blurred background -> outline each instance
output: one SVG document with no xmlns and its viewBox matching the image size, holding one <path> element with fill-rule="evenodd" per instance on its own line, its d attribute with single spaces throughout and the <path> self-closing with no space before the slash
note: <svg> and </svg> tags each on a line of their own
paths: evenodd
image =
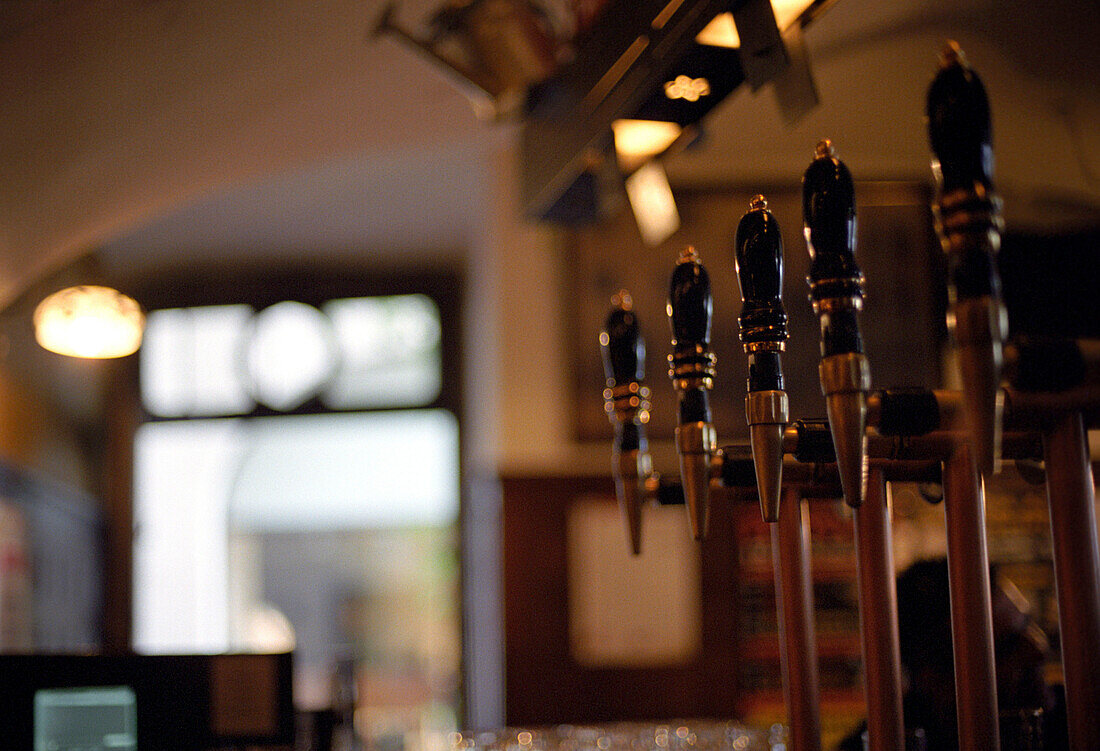
<svg viewBox="0 0 1100 751">
<path fill-rule="evenodd" d="M 674 474 L 674 394 L 665 377 L 667 276 L 685 244 L 697 247 L 715 282 L 716 421 L 722 441 L 744 438 L 732 235 L 753 194 L 764 192 L 785 233 L 791 415 L 821 416 L 816 329 L 806 297 L 799 182 L 819 138 L 829 137 L 857 181 L 860 261 L 868 279 L 864 334 L 876 386 L 955 384 L 946 338 L 943 263 L 928 207 L 933 189 L 923 101 L 945 39 L 958 40 L 991 97 L 997 186 L 1006 204 L 1002 271 L 1016 332 L 1059 304 L 1084 331 L 1095 330 L 1095 258 L 1100 222 L 1100 10 L 1084 0 L 994 0 L 819 3 L 783 34 L 793 72 L 733 86 L 640 163 L 659 166 L 674 199 L 675 223 L 653 236 L 627 190 L 638 168 L 611 137 L 611 116 L 574 99 L 573 81 L 605 82 L 596 32 L 650 24 L 630 2 L 533 2 L 552 46 L 547 71 L 488 96 L 399 33 L 452 60 L 473 3 L 267 2 L 11 0 L 0 5 L 0 649 L 6 651 L 295 652 L 294 697 L 299 713 L 330 713 L 372 748 L 439 748 L 455 730 L 513 724 L 736 716 L 764 724 L 783 719 L 768 536 L 753 506 L 719 502 L 711 540 L 691 544 L 679 509 L 661 509 L 647 528 L 646 554 L 632 560 L 614 505 L 597 336 L 612 293 L 630 288 L 648 343 L 654 465 Z M 826 720 L 834 738 L 863 715 L 851 521 L 834 503 L 811 511 Z M 1058 646 L 1045 493 L 1011 466 L 988 488 L 990 556 Z M 125 291 L 146 313 L 139 352 L 114 360 L 73 359 L 39 347 L 31 324 L 37 304 L 61 287 L 97 284 Z M 894 488 L 897 566 L 944 553 L 943 518 L 936 487 Z"/>
</svg>

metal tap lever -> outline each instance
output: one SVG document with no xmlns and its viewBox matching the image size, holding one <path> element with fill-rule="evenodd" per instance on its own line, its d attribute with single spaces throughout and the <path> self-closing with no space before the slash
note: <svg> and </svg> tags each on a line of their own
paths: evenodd
<svg viewBox="0 0 1100 751">
<path fill-rule="evenodd" d="M 780 355 L 787 339 L 787 318 L 782 303 L 783 246 L 779 227 L 763 196 L 758 195 L 751 201 L 750 210 L 741 218 L 736 235 L 736 264 L 743 305 L 739 319 L 740 339 L 748 356 L 748 393 L 746 399 L 746 413 L 756 474 L 759 499 L 764 521 L 778 522 L 783 458 L 783 434 L 789 411 L 787 395 L 784 390 Z"/>
<path fill-rule="evenodd" d="M 819 367 L 820 381 L 826 404 L 844 497 L 849 506 L 856 508 L 862 504 L 867 485 L 866 418 L 870 376 L 869 363 L 864 353 L 858 318 L 864 295 L 864 277 L 855 261 L 856 219 L 854 186 L 848 169 L 836 156 L 830 140 L 818 142 L 814 159 L 803 177 L 803 209 L 804 231 L 811 262 L 808 280 L 812 307 L 820 322 L 822 359 Z"/>
<path fill-rule="evenodd" d="M 647 485 L 652 477 L 652 465 L 644 426 L 649 420 L 649 390 L 644 384 L 645 346 L 637 319 L 632 310 L 632 299 L 626 291 L 621 291 L 612 298 L 612 307 L 600 336 L 600 341 L 606 379 L 604 392 L 605 406 L 615 430 L 612 465 L 617 497 L 626 523 L 632 551 L 637 556 L 641 551 L 641 523 L 642 506 L 647 496 Z"/>
<path fill-rule="evenodd" d="M 987 474 L 995 471 L 1000 452 L 1002 402 L 999 389 L 1008 326 L 996 262 L 1003 226 L 1000 200 L 993 188 L 993 162 L 989 103 L 983 86 L 956 43 L 950 41 L 941 56 L 941 67 L 928 92 L 927 109 L 931 147 L 935 155 L 932 165 L 938 192 L 933 206 L 937 231 L 948 260 L 949 301 L 948 324 L 957 345 L 964 397 L 963 408 L 979 471 Z"/>
<path fill-rule="evenodd" d="M 710 348 L 710 333 L 713 307 L 709 276 L 694 248 L 688 246 L 682 253 L 671 277 L 667 310 L 672 330 L 672 353 L 669 357 L 669 374 L 679 397 L 679 423 L 675 433 L 684 495 L 692 534 L 695 539 L 703 539 L 707 534 L 709 506 L 710 465 L 716 451 L 717 437 L 711 418 L 708 394 L 713 385 L 716 359 Z"/>
</svg>

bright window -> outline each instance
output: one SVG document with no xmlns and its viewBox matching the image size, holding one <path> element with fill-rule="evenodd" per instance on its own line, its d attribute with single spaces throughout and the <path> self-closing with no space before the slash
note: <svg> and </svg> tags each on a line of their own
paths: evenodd
<svg viewBox="0 0 1100 751">
<path fill-rule="evenodd" d="M 243 633 L 234 637 L 231 589 L 228 540 L 235 535 L 286 533 L 294 534 L 388 530 L 452 529 L 458 514 L 458 427 L 452 415 L 443 409 L 377 413 L 332 414 L 158 422 L 143 424 L 136 437 L 135 486 L 135 648 L 151 652 L 223 651 L 248 647 Z"/>
<path fill-rule="evenodd" d="M 454 413 L 436 406 L 443 384 L 440 312 L 425 294 L 336 300 L 315 307 L 290 300 L 257 310 L 244 304 L 151 311 L 140 361 L 142 403 L 157 420 L 141 425 L 134 440 L 134 647 L 152 653 L 295 650 L 295 699 L 300 709 L 325 709 L 349 691 L 360 693 L 354 727 L 366 741 L 415 749 L 456 729 L 461 648 L 460 585 L 458 556 L 459 430 Z"/>
<path fill-rule="evenodd" d="M 142 403 L 153 416 L 164 418 L 203 417 L 252 413 L 258 404 L 280 411 L 292 411 L 312 399 L 319 399 L 325 409 L 340 410 L 426 406 L 438 398 L 442 383 L 441 326 L 439 309 L 430 297 L 420 294 L 336 299 L 317 307 L 286 300 L 258 311 L 247 305 L 225 305 L 151 311 L 147 319 L 146 334 L 140 354 Z"/>
</svg>

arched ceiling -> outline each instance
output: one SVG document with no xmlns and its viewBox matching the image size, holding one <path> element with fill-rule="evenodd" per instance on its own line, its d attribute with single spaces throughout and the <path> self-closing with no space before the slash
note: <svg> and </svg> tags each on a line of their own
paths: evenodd
<svg viewBox="0 0 1100 751">
<path fill-rule="evenodd" d="M 380 170 L 393 170 L 395 153 L 434 154 L 445 146 L 465 151 L 494 130 L 477 120 L 462 95 L 427 65 L 390 41 L 367 39 L 380 3 L 348 0 L 272 3 L 263 0 L 134 2 L 99 0 L 52 1 L 31 4 L 50 8 L 21 14 L 0 38 L 0 127 L 0 300 L 60 262 L 197 201 L 251 187 L 335 161 L 359 159 L 374 180 Z M 287 212 L 314 207 L 310 202 L 288 199 Z M 307 180 L 299 183 L 304 190 L 318 190 Z M 346 178 L 330 185 L 348 187 Z"/>
<path fill-rule="evenodd" d="M 924 114 L 926 90 L 936 70 L 938 53 L 947 39 L 957 40 L 982 78 L 991 102 L 997 185 L 1005 200 L 1007 220 L 1016 225 L 1049 231 L 1064 226 L 1100 226 L 1100 44 L 1100 6 L 1083 0 L 1037 3 L 1014 0 L 877 3 L 864 0 L 840 0 L 805 33 L 821 104 L 794 127 L 786 127 L 766 87 L 755 95 L 742 88 L 709 118 L 704 146 L 679 156 L 670 171 L 674 181 L 703 182 L 734 179 L 765 184 L 798 180 L 811 159 L 815 142 L 829 136 L 857 179 L 931 180 L 930 157 Z"/>
<path fill-rule="evenodd" d="M 383 3 L 370 0 L 300 0 L 288 2 L 197 0 L 21 0 L 0 5 L 0 301 L 8 300 L 29 282 L 89 249 L 105 246 L 137 265 L 159 253 L 282 253 L 308 245 L 318 251 L 381 246 L 396 252 L 462 244 L 481 208 L 476 184 L 487 150 L 509 140 L 515 130 L 477 120 L 469 104 L 441 73 L 393 41 L 366 36 Z M 1100 213 L 1100 9 L 1086 0 L 1039 3 L 1028 0 L 912 0 L 892 3 L 840 0 L 805 33 L 823 104 L 795 128 L 784 127 L 767 92 L 738 91 L 709 117 L 704 141 L 669 164 L 674 184 L 788 183 L 799 179 L 817 137 L 830 136 L 858 179 L 928 179 L 928 153 L 922 120 L 923 96 L 944 38 L 957 37 L 986 82 L 993 104 L 998 173 L 1010 219 L 1030 224 L 1097 223 Z M 430 0 L 404 0 L 400 20 L 412 27 L 438 4 Z"/>
</svg>

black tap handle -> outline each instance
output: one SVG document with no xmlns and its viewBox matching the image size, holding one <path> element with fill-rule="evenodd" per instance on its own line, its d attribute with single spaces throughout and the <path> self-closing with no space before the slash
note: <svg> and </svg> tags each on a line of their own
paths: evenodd
<svg viewBox="0 0 1100 751">
<path fill-rule="evenodd" d="M 741 218 L 736 235 L 736 265 L 743 306 L 739 320 L 741 341 L 746 344 L 760 342 L 783 343 L 788 337 L 786 327 L 787 317 L 784 311 L 781 298 L 783 275 L 783 245 L 778 223 L 767 207 L 767 203 L 763 196 L 755 196 L 750 205 L 750 210 Z"/>
<path fill-rule="evenodd" d="M 716 448 L 716 434 L 711 421 L 708 394 L 713 385 L 716 360 L 709 347 L 712 306 L 712 298 L 709 277 L 693 247 L 687 247 L 682 253 L 671 277 L 668 308 L 673 339 L 669 373 L 679 398 L 679 423 L 675 433 L 683 490 L 693 537 L 703 539 L 707 534 L 711 461 Z"/>
<path fill-rule="evenodd" d="M 787 337 L 787 318 L 781 299 L 783 268 L 783 246 L 779 225 L 770 211 L 763 196 L 755 196 L 750 205 L 750 210 L 741 218 L 736 235 L 736 266 L 743 304 L 739 320 L 740 338 L 749 356 L 749 391 L 782 390 L 783 384 L 779 353 L 784 350 Z"/>
<path fill-rule="evenodd" d="M 912 436 L 923 435 L 941 428 L 941 413 L 939 403 L 934 392 L 921 388 L 895 388 L 876 392 L 879 404 L 876 428 L 879 435 L 892 436 Z"/>
<path fill-rule="evenodd" d="M 817 144 L 814 160 L 803 176 L 803 205 L 804 230 L 811 261 L 809 278 L 811 302 L 840 298 L 853 298 L 860 302 L 863 297 L 863 275 L 855 260 L 856 230 L 855 193 L 852 178 L 846 165 L 836 156 L 830 141 L 826 139 Z"/>
<path fill-rule="evenodd" d="M 719 476 L 722 487 L 729 488 L 754 488 L 757 482 L 754 461 L 750 446 L 736 445 L 734 446 L 724 446 L 722 450 Z"/>
<path fill-rule="evenodd" d="M 642 518 L 642 505 L 648 499 L 650 481 L 653 476 L 644 427 L 649 417 L 648 390 L 643 384 L 644 374 L 645 346 L 629 294 L 622 290 L 612 300 L 613 309 L 607 317 L 600 341 L 606 376 L 605 407 L 615 428 L 613 451 L 613 468 L 616 492 L 627 526 L 632 552 L 636 555 L 641 552 Z"/>
<path fill-rule="evenodd" d="M 780 354 L 788 337 L 786 325 L 787 319 L 781 300 L 783 268 L 783 246 L 779 227 L 763 196 L 758 195 L 751 201 L 750 210 L 741 218 L 736 235 L 736 265 L 743 303 L 742 311 L 738 320 L 741 340 L 748 359 L 748 394 L 746 398 L 746 414 L 757 480 L 757 490 L 764 520 L 769 523 L 779 521 L 783 456 L 783 431 L 789 415 L 788 399 L 784 389 Z"/>
<path fill-rule="evenodd" d="M 943 52 L 940 69 L 928 90 L 927 111 L 930 143 L 935 156 L 932 167 L 938 187 L 937 221 L 947 258 L 952 299 L 970 299 L 985 296 L 1000 297 L 1000 280 L 995 260 L 1000 244 L 1000 235 L 1003 225 L 1000 200 L 994 191 L 990 107 L 984 87 L 956 43 L 950 42 Z"/>
<path fill-rule="evenodd" d="M 830 141 L 826 138 L 817 144 L 813 160 L 803 177 L 803 210 L 804 232 L 811 261 L 809 277 L 810 299 L 820 325 L 822 358 L 819 371 L 839 471 L 846 501 L 854 508 L 861 505 L 866 485 L 866 406 L 870 380 L 869 364 L 864 354 L 858 316 L 863 304 L 863 276 L 855 260 L 856 226 L 855 190 L 849 170 L 836 156 Z"/>
<path fill-rule="evenodd" d="M 830 424 L 827 420 L 815 419 L 799 419 L 792 424 L 797 434 L 796 449 L 793 453 L 796 460 L 803 463 L 831 463 L 836 462 L 836 456 Z"/>
<path fill-rule="evenodd" d="M 670 374 L 680 395 L 680 423 L 710 422 L 710 414 L 707 393 L 713 384 L 715 357 L 710 351 L 710 338 L 713 304 L 709 277 L 694 248 L 688 247 L 684 251 L 671 276 L 668 309 L 672 333 L 673 354 L 669 356 Z"/>
<path fill-rule="evenodd" d="M 810 298 L 821 325 L 821 352 L 823 357 L 846 353 L 860 353 L 864 351 L 857 316 L 862 308 L 864 277 L 855 260 L 856 228 L 855 190 L 849 170 L 836 156 L 830 141 L 825 139 L 816 146 L 815 157 L 803 178 L 803 207 L 804 231 L 811 260 L 809 278 Z"/>
<path fill-rule="evenodd" d="M 993 187 L 993 163 L 989 104 L 981 81 L 968 64 L 957 44 L 950 42 L 943 52 L 940 69 L 928 91 L 927 108 L 930 142 L 935 155 L 932 166 L 937 183 L 937 195 L 933 206 L 937 231 L 948 260 L 949 326 L 956 344 L 963 395 L 963 408 L 979 471 L 983 474 L 995 473 L 1000 452 L 1002 405 L 999 393 L 1004 344 L 1008 331 L 1007 312 L 1001 300 L 1000 279 L 996 263 L 1003 227 L 1000 200 Z"/>
<path fill-rule="evenodd" d="M 937 172 L 945 192 L 963 188 L 969 189 L 976 183 L 992 188 L 993 176 L 993 154 L 991 140 L 991 123 L 989 102 L 981 80 L 970 67 L 958 45 L 951 41 L 944 52 L 941 67 L 930 87 L 927 100 L 927 111 L 930 142 L 938 162 Z"/>
<path fill-rule="evenodd" d="M 644 380 L 645 345 L 637 319 L 632 309 L 631 297 L 625 291 L 617 294 L 612 301 L 613 307 L 607 317 L 600 339 L 607 385 L 610 387 Z"/>
<path fill-rule="evenodd" d="M 709 277 L 694 248 L 688 247 L 683 252 L 670 280 L 669 313 L 673 337 L 673 346 L 679 348 L 709 347 L 713 303 Z"/>
<path fill-rule="evenodd" d="M 616 427 L 616 444 L 619 451 L 646 450 L 644 423 L 648 421 L 648 388 L 644 386 L 645 345 L 637 318 L 632 309 L 632 301 L 628 293 L 621 291 L 612 300 L 613 307 L 607 317 L 600 339 L 606 379 L 605 399 L 607 411 Z"/>
</svg>

